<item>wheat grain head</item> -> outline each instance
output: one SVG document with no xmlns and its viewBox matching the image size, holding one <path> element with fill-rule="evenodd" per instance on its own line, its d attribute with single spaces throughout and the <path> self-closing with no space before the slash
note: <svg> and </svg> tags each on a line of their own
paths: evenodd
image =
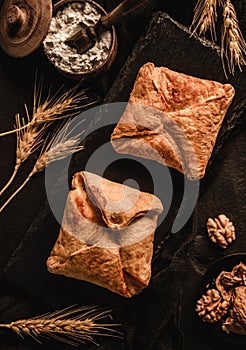
<svg viewBox="0 0 246 350">
<path fill-rule="evenodd" d="M 235 65 L 238 66 L 240 71 L 242 71 L 242 66 L 246 64 L 246 43 L 240 30 L 237 18 L 235 9 L 233 5 L 230 0 L 226 0 L 224 4 L 223 11 L 223 19 L 221 41 L 221 58 L 225 75 L 227 76 L 226 62 L 229 73 L 234 74 L 235 72 Z"/>
<path fill-rule="evenodd" d="M 82 120 L 69 131 L 69 128 L 71 121 L 66 122 L 64 126 L 59 126 L 52 136 L 51 140 L 44 145 L 40 153 L 38 160 L 37 160 L 33 169 L 33 173 L 36 173 L 42 171 L 51 163 L 55 161 L 63 159 L 66 157 L 84 149 L 84 145 L 79 145 L 80 140 L 83 132 L 77 133 L 79 134 L 74 134 L 74 130 L 85 120 Z"/>
<path fill-rule="evenodd" d="M 15 333 L 24 338 L 24 334 L 30 336 L 37 341 L 41 343 L 40 336 L 45 338 L 49 337 L 59 341 L 64 342 L 73 346 L 77 346 L 86 341 L 92 342 L 98 345 L 93 338 L 95 336 L 112 336 L 121 338 L 122 334 L 118 331 L 110 327 L 119 326 L 118 324 L 106 323 L 99 323 L 100 320 L 107 318 L 112 319 L 110 312 L 101 310 L 94 307 L 89 306 L 87 307 L 80 307 L 78 308 L 70 307 L 57 311 L 43 315 L 28 319 L 24 319 L 12 322 L 9 324 L 0 324 L 0 327 L 10 329 Z"/>
<path fill-rule="evenodd" d="M 19 114 L 17 114 L 16 117 L 16 131 L 17 129 L 16 136 L 17 140 L 16 147 L 16 165 L 20 165 L 22 163 L 34 152 L 35 152 L 43 141 L 42 138 L 44 134 L 46 127 L 43 127 L 39 129 L 30 124 L 29 125 L 30 119 L 28 114 L 28 118 L 27 125 L 24 129 L 23 127 L 26 123 L 23 117 L 21 119 Z"/>
<path fill-rule="evenodd" d="M 88 104 L 83 104 L 82 101 L 86 99 L 86 90 L 82 90 L 76 93 L 78 86 L 75 87 L 61 94 L 62 86 L 53 96 L 49 90 L 48 95 L 43 103 L 41 102 L 42 90 L 42 82 L 38 83 L 40 84 L 35 84 L 34 94 L 33 113 L 32 124 L 40 124 L 52 122 L 57 119 L 74 116 L 84 107 L 88 106 Z"/>
<path fill-rule="evenodd" d="M 192 34 L 196 33 L 200 36 L 204 36 L 207 31 L 209 30 L 211 35 L 212 42 L 216 41 L 217 37 L 216 35 L 215 24 L 217 20 L 217 3 L 219 3 L 220 4 L 222 0 L 198 0 L 198 1 L 194 9 L 194 15 L 192 23 L 190 27 Z"/>
</svg>

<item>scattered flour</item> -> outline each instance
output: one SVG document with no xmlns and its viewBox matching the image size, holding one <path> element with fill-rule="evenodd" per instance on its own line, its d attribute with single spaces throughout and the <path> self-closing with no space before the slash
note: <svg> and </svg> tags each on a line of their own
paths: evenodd
<svg viewBox="0 0 246 350">
<path fill-rule="evenodd" d="M 110 31 L 107 31 L 101 34 L 99 41 L 97 41 L 93 47 L 83 54 L 79 54 L 76 48 L 72 48 L 64 42 L 76 29 L 81 22 L 89 26 L 96 24 L 101 17 L 101 13 L 98 12 L 98 9 L 88 2 L 83 3 L 77 2 L 73 3 L 69 3 L 56 13 L 56 16 L 52 18 L 50 27 L 47 35 L 44 41 L 44 47 L 46 54 L 55 66 L 69 73 L 86 73 L 99 67 L 108 57 L 112 41 L 112 35 Z"/>
</svg>

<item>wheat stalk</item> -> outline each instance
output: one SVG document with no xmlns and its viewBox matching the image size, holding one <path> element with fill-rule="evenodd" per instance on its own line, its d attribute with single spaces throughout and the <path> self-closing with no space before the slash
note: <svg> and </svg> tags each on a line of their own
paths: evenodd
<svg viewBox="0 0 246 350">
<path fill-rule="evenodd" d="M 82 120 L 69 131 L 68 130 L 71 122 L 67 122 L 63 128 L 59 127 L 52 137 L 50 141 L 44 146 L 41 152 L 37 161 L 36 162 L 32 171 L 34 176 L 35 173 L 43 171 L 49 164 L 55 161 L 60 160 L 76 152 L 83 150 L 84 146 L 78 146 L 82 133 L 76 134 L 77 135 L 72 135 L 74 131 L 84 120 Z"/>
<path fill-rule="evenodd" d="M 27 121 L 18 114 L 16 116 L 16 124 L 13 132 L 16 132 L 17 137 L 16 158 L 14 169 L 12 175 L 8 181 L 0 191 L 0 196 L 4 193 L 14 180 L 20 166 L 32 153 L 36 151 L 42 142 L 42 138 L 49 124 L 58 119 L 71 117 L 78 113 L 81 108 L 80 104 L 82 98 L 85 98 L 85 92 L 84 90 L 76 94 L 76 87 L 66 92 L 59 96 L 59 90 L 52 98 L 49 93 L 44 103 L 41 103 L 42 87 L 41 82 L 38 86 L 35 82 L 33 114 L 31 119 L 27 107 L 25 106 L 26 109 Z M 12 132 L 0 134 L 1 137 Z"/>
<path fill-rule="evenodd" d="M 227 79 L 227 68 L 230 74 L 234 75 L 235 71 L 235 66 L 238 66 L 240 71 L 243 71 L 241 66 L 246 65 L 246 43 L 240 30 L 236 15 L 236 12 L 234 7 L 230 0 L 198 0 L 198 1 L 194 9 L 194 15 L 192 23 L 190 27 L 192 34 L 196 33 L 203 37 L 209 28 L 210 31 L 212 42 L 216 41 L 216 33 L 215 24 L 217 20 L 217 6 L 220 5 L 223 9 L 223 22 L 221 32 L 221 58 L 223 69 Z M 226 69 L 226 65 L 225 60 L 228 64 Z"/>
<path fill-rule="evenodd" d="M 33 176 L 37 173 L 42 171 L 51 163 L 55 161 L 60 160 L 76 152 L 83 150 L 84 146 L 79 145 L 80 138 L 82 133 L 76 135 L 72 135 L 74 131 L 84 120 L 83 120 L 69 131 L 68 130 L 69 125 L 70 127 L 70 122 L 67 122 L 63 128 L 60 126 L 53 135 L 50 141 L 44 144 L 40 153 L 39 157 L 36 162 L 32 170 L 28 176 L 25 180 L 19 187 L 7 200 L 0 209 L 0 214 L 3 210 L 11 201 L 25 186 Z"/>
<path fill-rule="evenodd" d="M 221 42 L 221 58 L 223 66 L 224 71 L 227 78 L 225 60 L 226 59 L 228 69 L 230 74 L 234 75 L 235 71 L 235 66 L 236 64 L 241 72 L 242 70 L 241 66 L 246 64 L 245 55 L 246 57 L 246 43 L 241 32 L 239 27 L 235 9 L 233 5 L 230 0 L 226 0 L 223 9 L 223 20 Z"/>
<path fill-rule="evenodd" d="M 217 2 L 220 4 L 222 0 L 198 0 L 198 1 L 194 9 L 194 15 L 192 23 L 190 28 L 193 34 L 197 32 L 199 36 L 204 36 L 208 29 L 210 31 L 212 42 L 216 41 L 216 35 L 215 24 L 217 20 Z"/>
<path fill-rule="evenodd" d="M 9 324 L 0 324 L 0 327 L 9 329 L 23 338 L 26 335 L 30 336 L 41 344 L 40 337 L 49 337 L 73 346 L 77 346 L 85 341 L 89 341 L 98 345 L 93 338 L 95 336 L 111 336 L 121 338 L 122 334 L 118 331 L 110 328 L 110 327 L 119 326 L 118 324 L 114 324 L 106 323 L 102 324 L 97 322 L 107 317 L 112 318 L 110 315 L 110 311 L 101 311 L 93 307 L 80 307 L 78 308 L 70 307 L 65 309 L 33 318 L 20 320 L 12 322 Z"/>
</svg>

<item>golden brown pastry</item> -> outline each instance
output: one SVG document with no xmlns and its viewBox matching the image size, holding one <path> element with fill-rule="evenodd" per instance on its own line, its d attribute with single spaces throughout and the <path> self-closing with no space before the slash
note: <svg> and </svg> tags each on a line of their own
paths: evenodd
<svg viewBox="0 0 246 350">
<path fill-rule="evenodd" d="M 151 276 L 151 262 L 153 251 L 153 242 L 157 219 L 163 208 L 159 199 L 155 196 L 106 179 L 94 174 L 86 172 L 79 172 L 74 175 L 72 182 L 72 189 L 69 193 L 67 200 L 59 236 L 47 261 L 47 267 L 50 272 L 63 275 L 90 282 L 109 289 L 126 297 L 130 297 L 141 292 L 148 284 Z"/>
<path fill-rule="evenodd" d="M 147 63 L 140 69 L 130 96 L 128 105 L 113 133 L 111 138 L 113 146 L 118 153 L 131 154 L 155 160 L 186 174 L 189 179 L 194 180 L 203 177 L 224 117 L 234 95 L 234 88 L 229 84 L 222 84 L 218 82 L 197 78 L 173 71 L 163 67 L 155 67 L 153 63 Z"/>
</svg>

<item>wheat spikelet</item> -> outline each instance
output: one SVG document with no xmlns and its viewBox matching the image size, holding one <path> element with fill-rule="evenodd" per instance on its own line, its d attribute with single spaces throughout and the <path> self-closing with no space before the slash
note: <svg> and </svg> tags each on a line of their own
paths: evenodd
<svg viewBox="0 0 246 350">
<path fill-rule="evenodd" d="M 204 36 L 207 31 L 209 30 L 210 32 L 212 41 L 216 41 L 216 35 L 215 24 L 217 20 L 217 2 L 220 3 L 224 0 L 198 0 L 198 1 L 194 9 L 194 15 L 192 23 L 190 28 L 193 34 L 197 32 L 199 36 Z"/>
<path fill-rule="evenodd" d="M 99 323 L 99 321 L 107 317 L 112 318 L 110 315 L 110 311 L 101 311 L 93 307 L 81 307 L 77 308 L 69 307 L 59 311 L 28 319 L 24 319 L 12 322 L 9 324 L 0 324 L 0 327 L 10 329 L 23 338 L 26 335 L 30 336 L 41 343 L 40 337 L 49 337 L 59 341 L 64 342 L 73 346 L 77 346 L 86 341 L 92 342 L 98 345 L 93 338 L 95 336 L 112 336 L 121 338 L 121 334 L 119 331 L 109 328 L 114 326 L 118 326 L 118 324 Z"/>
<path fill-rule="evenodd" d="M 74 130 L 85 120 L 82 120 L 69 131 L 70 122 L 67 122 L 63 128 L 60 126 L 55 132 L 50 141 L 44 144 L 40 153 L 39 157 L 36 162 L 32 170 L 28 176 L 25 180 L 20 186 L 7 200 L 0 209 L 0 214 L 3 210 L 10 202 L 24 187 L 35 174 L 42 171 L 51 163 L 55 161 L 60 160 L 76 152 L 83 150 L 85 146 L 80 146 L 79 143 L 82 133 L 77 134 L 73 136 Z"/>
<path fill-rule="evenodd" d="M 235 72 L 235 65 L 237 65 L 242 72 L 242 65 L 246 65 L 246 59 L 245 61 L 246 51 L 246 43 L 240 30 L 238 23 L 235 9 L 233 5 L 230 0 L 226 0 L 223 9 L 223 20 L 221 42 L 221 58 L 223 66 L 224 71 L 226 76 L 226 71 L 225 58 L 226 60 L 229 73 L 234 74 Z"/>
</svg>

